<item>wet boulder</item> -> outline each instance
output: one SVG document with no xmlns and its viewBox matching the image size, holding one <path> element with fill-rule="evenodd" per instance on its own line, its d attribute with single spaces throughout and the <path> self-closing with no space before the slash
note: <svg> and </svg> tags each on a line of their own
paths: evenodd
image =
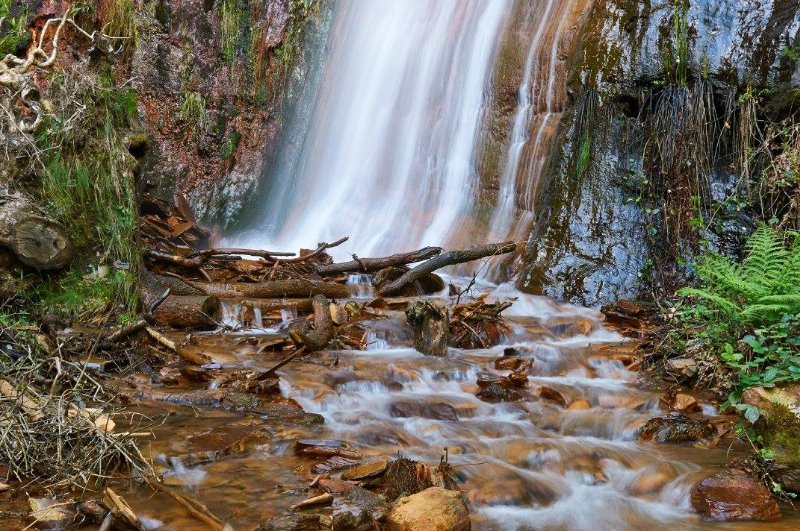
<svg viewBox="0 0 800 531">
<path fill-rule="evenodd" d="M 500 370 L 507 370 L 517 372 L 525 371 L 533 365 L 533 360 L 514 356 L 505 356 L 495 360 L 494 365 L 495 369 Z"/>
<path fill-rule="evenodd" d="M 326 529 L 322 522 L 324 519 L 323 515 L 311 513 L 298 513 L 274 518 L 268 521 L 261 523 L 256 529 L 256 531 L 314 531 Z"/>
<path fill-rule="evenodd" d="M 450 323 L 449 310 L 443 303 L 436 301 L 415 301 L 409 305 L 405 312 L 408 324 L 412 327 L 414 335 L 414 348 L 426 355 L 443 357 L 447 355 L 447 351 L 450 332 Z"/>
<path fill-rule="evenodd" d="M 694 486 L 691 492 L 691 502 L 694 509 L 706 519 L 720 521 L 753 520 L 775 521 L 781 518 L 781 513 L 777 503 L 766 486 L 743 471 L 736 469 L 730 469 L 717 473 L 702 480 Z"/>
<path fill-rule="evenodd" d="M 388 458 L 383 458 L 378 460 L 366 463 L 345 471 L 342 475 L 342 480 L 361 480 L 383 474 L 386 470 L 389 464 Z"/>
<path fill-rule="evenodd" d="M 442 402 L 433 402 L 433 403 L 413 401 L 394 401 L 390 407 L 390 413 L 392 417 L 420 417 L 429 419 L 449 421 L 457 421 L 458 417 L 455 408 L 449 404 Z"/>
<path fill-rule="evenodd" d="M 371 531 L 378 528 L 378 522 L 383 519 L 389 508 L 388 503 L 381 497 L 361 487 L 353 487 L 343 496 L 335 498 L 333 505 L 332 527 L 333 531 Z"/>
<path fill-rule="evenodd" d="M 680 443 L 693 442 L 704 439 L 709 438 L 713 433 L 711 426 L 706 422 L 699 420 L 694 420 L 686 416 L 679 413 L 674 413 L 667 416 L 651 419 L 644 424 L 637 432 L 637 437 L 641 440 L 653 440 L 662 443 Z"/>
<path fill-rule="evenodd" d="M 488 402 L 511 402 L 521 400 L 522 396 L 515 388 L 524 387 L 527 383 L 527 376 L 523 373 L 512 373 L 507 377 L 502 377 L 489 373 L 484 372 L 478 375 L 477 382 L 479 389 L 476 395 L 479 399 Z"/>
<path fill-rule="evenodd" d="M 386 518 L 385 531 L 416 531 L 420 530 L 439 531 L 467 531 L 471 529 L 468 509 L 460 492 L 432 487 L 419 493 L 399 499 L 394 505 Z"/>
</svg>

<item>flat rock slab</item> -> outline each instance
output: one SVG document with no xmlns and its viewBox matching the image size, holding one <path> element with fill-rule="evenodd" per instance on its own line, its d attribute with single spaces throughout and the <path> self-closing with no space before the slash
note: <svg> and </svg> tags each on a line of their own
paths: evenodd
<svg viewBox="0 0 800 531">
<path fill-rule="evenodd" d="M 458 416 L 454 407 L 449 404 L 442 402 L 432 402 L 434 403 L 411 401 L 396 401 L 391 404 L 390 409 L 390 413 L 392 417 L 418 417 L 437 420 L 450 421 L 458 421 Z"/>
<path fill-rule="evenodd" d="M 347 480 L 359 480 L 373 477 L 381 474 L 385 472 L 389 463 L 388 459 L 385 458 L 380 460 L 367 463 L 348 470 L 342 473 L 342 479 Z"/>
<path fill-rule="evenodd" d="M 704 479 L 695 485 L 691 492 L 691 502 L 694 509 L 706 519 L 718 521 L 756 520 L 772 521 L 781 519 L 781 513 L 777 503 L 766 486 L 740 470 L 732 469 L 720 472 Z"/>
<path fill-rule="evenodd" d="M 295 453 L 302 456 L 327 458 L 335 456 L 357 460 L 362 458 L 362 455 L 358 452 L 349 448 L 345 441 L 334 440 L 302 439 L 295 442 Z"/>
</svg>

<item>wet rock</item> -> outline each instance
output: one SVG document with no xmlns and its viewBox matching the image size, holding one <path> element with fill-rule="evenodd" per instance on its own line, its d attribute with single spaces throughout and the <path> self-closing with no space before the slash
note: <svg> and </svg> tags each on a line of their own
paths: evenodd
<svg viewBox="0 0 800 531">
<path fill-rule="evenodd" d="M 327 474 L 336 471 L 352 467 L 358 463 L 358 460 L 337 456 L 331 456 L 321 463 L 317 463 L 312 467 L 312 471 L 316 474 Z"/>
<path fill-rule="evenodd" d="M 694 509 L 706 519 L 721 521 L 744 520 L 760 520 L 773 521 L 781 518 L 781 513 L 777 503 L 766 486 L 740 470 L 733 469 L 720 472 L 704 479 L 695 485 L 691 492 L 691 502 Z"/>
<path fill-rule="evenodd" d="M 400 458 L 390 463 L 382 479 L 382 492 L 387 500 L 392 501 L 402 496 L 406 496 L 417 493 L 433 486 L 430 470 L 426 465 L 406 458 Z"/>
<path fill-rule="evenodd" d="M 533 360 L 524 358 L 514 357 L 502 357 L 494 361 L 494 368 L 498 370 L 508 370 L 517 372 L 529 369 L 533 364 Z"/>
<path fill-rule="evenodd" d="M 597 325 L 592 320 L 575 316 L 575 317 L 554 318 L 548 319 L 545 325 L 551 333 L 560 338 L 567 338 L 580 335 L 589 335 Z"/>
<path fill-rule="evenodd" d="M 386 518 L 385 531 L 417 531 L 421 530 L 438 531 L 467 531 L 471 529 L 468 509 L 463 500 L 460 492 L 448 490 L 437 487 L 432 487 L 419 493 L 399 499 L 394 505 Z"/>
<path fill-rule="evenodd" d="M 637 437 L 642 440 L 654 440 L 661 443 L 676 443 L 693 442 L 710 437 L 713 433 L 711 426 L 706 422 L 692 419 L 676 412 L 665 417 L 651 419 L 644 424 L 637 432 Z"/>
<path fill-rule="evenodd" d="M 345 441 L 333 440 L 302 439 L 295 442 L 295 452 L 297 455 L 313 457 L 322 457 L 326 458 L 335 456 L 342 457 L 349 459 L 361 459 L 361 454 L 349 448 Z"/>
<path fill-rule="evenodd" d="M 405 312 L 407 321 L 414 331 L 414 348 L 423 354 L 442 357 L 446 356 L 450 332 L 449 328 L 450 324 L 449 310 L 443 303 L 436 301 L 415 301 L 409 305 Z"/>
<path fill-rule="evenodd" d="M 538 394 L 542 399 L 548 400 L 557 404 L 563 407 L 567 407 L 569 401 L 563 394 L 556 390 L 547 386 L 543 386 L 538 389 Z"/>
<path fill-rule="evenodd" d="M 261 524 L 256 529 L 256 531 L 316 531 L 326 529 L 321 522 L 322 519 L 320 514 L 306 513 L 300 513 L 274 518 Z"/>
<path fill-rule="evenodd" d="M 353 487 L 343 496 L 335 499 L 333 507 L 333 519 L 332 530 L 337 531 L 370 531 L 379 528 L 377 522 L 382 520 L 389 508 L 388 503 L 381 497 L 361 487 Z"/>
<path fill-rule="evenodd" d="M 386 471 L 389 463 L 388 459 L 384 458 L 376 461 L 369 462 L 346 471 L 342 474 L 342 479 L 347 480 L 359 480 L 380 475 L 381 474 Z"/>
<path fill-rule="evenodd" d="M 336 495 L 345 494 L 358 485 L 347 481 L 345 481 L 329 478 L 319 479 L 317 486 L 324 492 Z"/>
<path fill-rule="evenodd" d="M 392 403 L 390 407 L 390 413 L 392 417 L 420 417 L 429 419 L 449 421 L 457 421 L 458 417 L 455 408 L 449 404 L 442 402 L 436 402 L 432 403 L 411 401 L 398 401 Z"/>
<path fill-rule="evenodd" d="M 592 408 L 591 404 L 587 400 L 583 399 L 578 399 L 569 404 L 567 408 L 569 410 L 587 410 Z"/>
<path fill-rule="evenodd" d="M 31 517 L 36 520 L 37 528 L 42 529 L 62 529 L 67 527 L 75 521 L 77 515 L 74 509 L 74 503 L 60 501 L 50 498 L 29 498 L 29 505 L 31 509 Z"/>
<path fill-rule="evenodd" d="M 662 403 L 666 408 L 683 413 L 689 413 L 698 412 L 702 409 L 697 399 L 690 395 L 683 393 L 676 393 L 674 396 L 666 395 L 662 398 Z"/>
<path fill-rule="evenodd" d="M 101 523 L 108 513 L 108 509 L 104 507 L 99 499 L 91 499 L 80 502 L 77 507 L 80 513 L 84 515 L 93 522 L 98 524 Z"/>
<path fill-rule="evenodd" d="M 494 403 L 501 402 L 512 402 L 520 400 L 522 397 L 519 392 L 512 388 L 507 387 L 498 382 L 490 382 L 485 385 L 481 386 L 475 396 L 486 402 L 490 402 Z"/>
<path fill-rule="evenodd" d="M 186 452 L 179 455 L 181 462 L 184 466 L 193 466 L 230 456 L 243 454 L 259 442 L 264 440 L 264 434 L 259 426 L 235 424 L 227 426 L 220 426 L 206 432 L 190 435 L 186 441 Z"/>
<path fill-rule="evenodd" d="M 698 364 L 693 358 L 675 358 L 665 361 L 665 368 L 667 372 L 673 375 L 687 379 L 694 377 L 698 372 Z"/>
</svg>

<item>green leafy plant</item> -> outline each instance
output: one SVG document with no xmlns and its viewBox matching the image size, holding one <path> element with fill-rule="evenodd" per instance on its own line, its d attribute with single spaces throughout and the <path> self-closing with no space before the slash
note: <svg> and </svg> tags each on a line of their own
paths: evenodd
<svg viewBox="0 0 800 531">
<path fill-rule="evenodd" d="M 800 246 L 795 232 L 789 235 L 793 240 L 787 249 L 782 234 L 767 226 L 761 226 L 755 231 L 746 244 L 746 257 L 740 264 L 728 257 L 713 253 L 707 254 L 696 263 L 695 272 L 704 285 L 700 288 L 685 288 L 679 291 L 679 295 L 704 300 L 717 309 L 723 316 L 743 325 L 762 323 L 769 324 L 777 323 L 786 314 L 794 315 L 800 312 Z"/>
<path fill-rule="evenodd" d="M 766 225 L 758 228 L 750 237 L 745 246 L 745 255 L 741 262 L 715 253 L 708 253 L 695 263 L 695 271 L 701 282 L 701 287 L 680 289 L 678 293 L 690 301 L 681 316 L 678 326 L 689 332 L 690 340 L 704 350 L 716 353 L 721 361 L 736 375 L 736 385 L 723 406 L 737 408 L 748 422 L 755 423 L 762 414 L 756 406 L 741 402 L 743 390 L 758 386 L 769 388 L 784 383 L 800 381 L 800 244 L 798 234 L 791 232 L 783 233 Z"/>
</svg>

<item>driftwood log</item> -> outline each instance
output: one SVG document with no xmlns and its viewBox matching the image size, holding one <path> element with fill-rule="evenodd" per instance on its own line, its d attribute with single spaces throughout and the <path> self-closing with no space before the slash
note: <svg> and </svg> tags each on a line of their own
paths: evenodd
<svg viewBox="0 0 800 531">
<path fill-rule="evenodd" d="M 312 306 L 314 314 L 314 325 L 313 329 L 309 328 L 290 331 L 290 335 L 296 343 L 305 347 L 307 352 L 314 352 L 324 349 L 334 336 L 333 322 L 330 311 L 330 307 L 328 299 L 322 295 L 316 295 L 312 300 Z"/>
<path fill-rule="evenodd" d="M 422 249 L 407 253 L 402 253 L 380 258 L 356 258 L 352 261 L 325 265 L 317 265 L 315 268 L 317 273 L 324 276 L 333 275 L 350 272 L 358 272 L 362 273 L 375 272 L 388 267 L 405 265 L 422 261 L 438 255 L 443 251 L 438 247 L 427 247 Z"/>
<path fill-rule="evenodd" d="M 511 242 L 507 243 L 490 244 L 466 250 L 459 250 L 446 252 L 434 257 L 411 269 L 406 273 L 380 290 L 378 295 L 385 296 L 391 295 L 401 290 L 404 286 L 417 280 L 423 276 L 434 271 L 447 266 L 468 262 L 491 256 L 495 256 L 514 252 L 517 248 L 516 243 Z"/>
<path fill-rule="evenodd" d="M 9 194 L 0 187 L 0 245 L 7 247 L 18 259 L 23 264 L 41 270 L 52 270 L 62 268 L 69 264 L 72 257 L 72 245 L 64 227 L 43 215 L 29 199 L 19 193 Z"/>
<path fill-rule="evenodd" d="M 315 295 L 322 295 L 329 298 L 339 299 L 350 297 L 350 289 L 345 285 L 332 282 L 317 281 L 302 279 L 288 279 L 255 283 L 238 283 L 220 284 L 201 282 L 193 282 L 192 285 L 209 293 L 220 297 L 233 298 L 252 298 L 259 299 L 311 297 Z"/>
<path fill-rule="evenodd" d="M 157 275 L 147 272 L 144 279 L 144 298 L 147 305 L 153 302 L 156 298 L 169 289 L 171 295 L 208 295 L 205 291 L 191 283 L 176 276 L 161 275 Z"/>
<path fill-rule="evenodd" d="M 232 304 L 240 304 L 243 306 L 259 310 L 264 314 L 272 312 L 276 312 L 282 310 L 294 310 L 298 312 L 310 312 L 312 309 L 312 300 L 306 299 L 250 299 L 236 300 L 238 299 L 227 299 L 225 302 Z"/>
<path fill-rule="evenodd" d="M 209 329 L 217 326 L 221 313 L 221 304 L 218 297 L 205 295 L 189 295 L 185 296 L 175 295 L 169 295 L 155 310 L 152 317 L 156 324 L 176 328 L 199 329 Z"/>
</svg>

